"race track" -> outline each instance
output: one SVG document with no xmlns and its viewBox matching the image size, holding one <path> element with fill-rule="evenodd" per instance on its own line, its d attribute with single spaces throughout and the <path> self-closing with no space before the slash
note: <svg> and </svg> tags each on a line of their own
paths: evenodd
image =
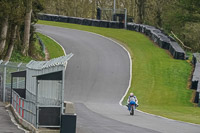
<svg viewBox="0 0 200 133">
<path fill-rule="evenodd" d="M 153 115 L 146 114 L 137 110 L 134 116 L 130 116 L 129 113 L 125 107 L 119 105 L 119 102 L 125 93 L 129 85 L 130 75 L 130 60 L 127 51 L 125 50 L 119 45 L 111 40 L 98 35 L 87 32 L 50 26 L 40 25 L 35 25 L 38 31 L 51 37 L 63 46 L 67 54 L 71 53 L 75 54 L 68 63 L 66 72 L 65 91 L 65 100 L 74 102 L 75 104 L 77 116 L 77 133 L 160 133 L 200 133 L 200 125 L 190 124 L 182 122 L 171 120 Z"/>
</svg>

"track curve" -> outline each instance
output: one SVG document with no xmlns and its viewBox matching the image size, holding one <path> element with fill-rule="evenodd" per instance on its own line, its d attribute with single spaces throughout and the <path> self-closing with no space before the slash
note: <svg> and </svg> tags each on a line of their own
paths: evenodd
<svg viewBox="0 0 200 133">
<path fill-rule="evenodd" d="M 167 119 L 156 116 L 143 113 L 137 111 L 135 116 L 129 116 L 127 109 L 118 104 L 121 98 L 129 85 L 130 73 L 130 60 L 127 51 L 114 42 L 101 36 L 96 35 L 88 32 L 43 25 L 35 25 L 38 31 L 51 37 L 61 44 L 67 53 L 73 53 L 74 55 L 69 62 L 66 72 L 65 93 L 65 100 L 71 101 L 75 103 L 78 120 L 77 121 L 77 133 L 100 133 L 104 132 L 121 133 L 155 133 L 159 132 L 166 133 L 200 133 L 200 125 L 191 124 Z"/>
</svg>

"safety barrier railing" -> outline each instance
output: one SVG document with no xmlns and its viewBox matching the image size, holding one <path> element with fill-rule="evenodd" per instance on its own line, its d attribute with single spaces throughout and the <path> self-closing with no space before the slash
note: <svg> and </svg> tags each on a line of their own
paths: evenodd
<svg viewBox="0 0 200 133">
<path fill-rule="evenodd" d="M 13 90 L 12 93 L 12 104 L 15 110 L 18 114 L 19 115 L 24 119 L 29 122 L 35 126 L 36 126 L 36 108 L 35 103 L 31 101 L 27 101 L 27 100 L 21 97 Z"/>
</svg>

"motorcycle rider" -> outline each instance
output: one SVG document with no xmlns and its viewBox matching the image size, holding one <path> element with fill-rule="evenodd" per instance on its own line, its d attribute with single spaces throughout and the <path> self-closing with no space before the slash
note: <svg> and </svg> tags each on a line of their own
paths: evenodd
<svg viewBox="0 0 200 133">
<path fill-rule="evenodd" d="M 127 100 L 127 105 L 129 112 L 130 110 L 130 101 L 134 101 L 136 104 L 135 103 L 135 108 L 139 106 L 137 97 L 133 94 L 135 93 L 130 93 L 130 95 Z"/>
</svg>

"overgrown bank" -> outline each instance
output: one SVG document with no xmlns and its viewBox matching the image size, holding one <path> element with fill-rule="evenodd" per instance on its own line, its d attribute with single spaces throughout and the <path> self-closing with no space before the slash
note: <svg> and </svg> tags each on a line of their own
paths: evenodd
<svg viewBox="0 0 200 133">
<path fill-rule="evenodd" d="M 37 23 L 42 24 L 51 25 L 75 29 L 88 31 L 100 34 L 117 40 L 121 42 L 126 45 L 129 50 L 131 54 L 133 63 L 132 70 L 132 83 L 130 91 L 134 91 L 140 101 L 140 110 L 174 119 L 196 123 L 200 124 L 200 108 L 194 107 L 190 100 L 192 95 L 192 91 L 188 89 L 188 81 L 192 68 L 188 62 L 184 60 L 177 60 L 173 59 L 169 56 L 165 50 L 159 48 L 155 45 L 145 36 L 141 34 L 136 32 L 119 29 L 112 29 L 95 27 L 91 27 L 72 24 L 54 22 L 44 21 L 40 21 Z M 127 96 L 124 100 L 126 101 Z"/>
<path fill-rule="evenodd" d="M 46 59 L 51 59 L 56 58 L 62 56 L 64 56 L 64 52 L 61 46 L 56 42 L 50 38 L 40 33 L 36 33 L 38 36 L 42 41 L 45 46 L 45 51 L 42 50 L 42 47 L 38 39 L 37 40 L 35 36 L 35 40 L 36 39 L 32 46 L 31 45 L 32 50 L 30 51 L 32 52 L 31 56 L 26 56 L 22 55 L 20 51 L 18 49 L 14 49 L 11 57 L 10 61 L 15 62 L 24 62 L 26 63 L 32 60 L 45 60 L 45 55 L 44 51 L 45 52 L 48 54 L 48 58 Z"/>
</svg>

